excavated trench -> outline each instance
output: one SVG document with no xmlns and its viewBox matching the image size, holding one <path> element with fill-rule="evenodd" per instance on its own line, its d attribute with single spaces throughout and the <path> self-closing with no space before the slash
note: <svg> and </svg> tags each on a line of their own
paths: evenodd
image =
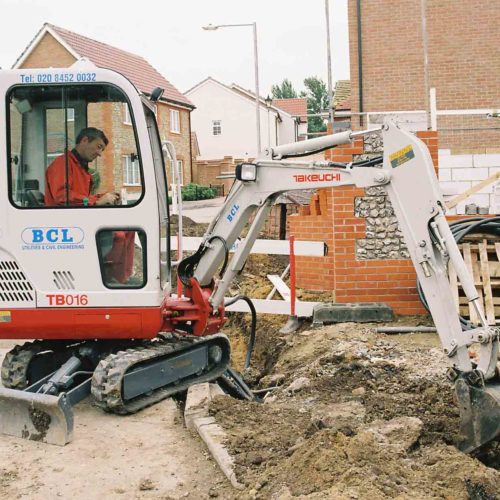
<svg viewBox="0 0 500 500">
<path fill-rule="evenodd" d="M 247 486 L 245 492 L 236 493 L 228 487 L 220 487 L 221 498 L 326 498 L 443 498 L 483 500 L 500 499 L 500 443 L 491 443 L 470 456 L 454 447 L 459 429 L 459 416 L 452 388 L 445 375 L 446 365 L 438 337 L 434 334 L 421 334 L 389 336 L 375 333 L 377 325 L 339 324 L 312 330 L 305 325 L 295 334 L 283 335 L 278 332 L 287 319 L 282 316 L 259 315 L 256 340 L 250 369 L 244 370 L 250 327 L 250 314 L 232 313 L 224 329 L 232 344 L 232 366 L 243 373 L 246 382 L 254 389 L 276 388 L 268 392 L 263 402 L 251 402 L 222 397 L 212 401 L 210 410 L 227 434 L 227 447 L 234 459 L 238 480 Z M 231 288 L 231 295 L 244 294 L 256 298 L 265 298 L 272 287 L 265 274 L 281 274 L 287 263 L 287 258 L 252 254 L 243 271 Z M 432 324 L 429 318 L 400 318 L 392 326 Z M 298 294 L 305 300 L 329 300 L 329 296 L 299 290 Z M 199 235 L 197 226 L 190 225 L 189 233 Z"/>
</svg>

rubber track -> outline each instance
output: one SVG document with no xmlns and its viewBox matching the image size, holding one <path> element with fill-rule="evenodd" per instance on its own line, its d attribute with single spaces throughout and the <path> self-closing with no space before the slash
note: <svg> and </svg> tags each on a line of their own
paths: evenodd
<svg viewBox="0 0 500 500">
<path fill-rule="evenodd" d="M 216 376 L 207 376 L 202 374 L 194 380 L 191 380 L 187 383 L 171 384 L 164 388 L 160 388 L 137 397 L 127 402 L 122 399 L 122 384 L 125 374 L 135 365 L 171 354 L 180 349 L 208 340 L 213 337 L 184 337 L 173 334 L 168 334 L 151 342 L 149 346 L 129 349 L 110 355 L 99 363 L 93 374 L 91 390 L 96 405 L 105 411 L 120 414 L 131 414 L 160 401 L 178 392 L 185 390 L 191 384 L 204 382 L 218 377 Z"/>
<path fill-rule="evenodd" d="M 5 355 L 1 369 L 1 379 L 3 387 L 14 389 L 24 389 L 28 384 L 28 374 L 29 364 L 36 355 L 48 349 L 43 341 L 36 340 L 32 342 L 27 342 L 21 345 L 17 345 Z"/>
</svg>

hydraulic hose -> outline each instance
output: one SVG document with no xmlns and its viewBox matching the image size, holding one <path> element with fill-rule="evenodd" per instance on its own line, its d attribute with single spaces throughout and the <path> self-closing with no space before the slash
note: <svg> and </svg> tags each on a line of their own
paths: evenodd
<svg viewBox="0 0 500 500">
<path fill-rule="evenodd" d="M 467 235 L 478 233 L 491 235 L 500 238 L 500 217 L 487 218 L 483 217 L 475 217 L 452 222 L 449 224 L 452 233 L 457 244 L 461 242 Z M 417 290 L 421 301 L 425 308 L 429 311 L 429 308 L 419 282 L 417 279 Z M 460 322 L 463 330 L 468 330 L 473 328 L 473 325 L 464 317 L 460 316 Z"/>
<path fill-rule="evenodd" d="M 250 309 L 251 315 L 251 321 L 250 336 L 249 341 L 247 346 L 247 350 L 244 368 L 247 369 L 250 365 L 251 358 L 255 344 L 256 334 L 257 315 L 255 307 L 251 299 L 244 295 L 238 295 L 226 301 L 224 304 L 225 307 L 229 306 L 240 300 L 245 301 L 248 305 Z"/>
</svg>

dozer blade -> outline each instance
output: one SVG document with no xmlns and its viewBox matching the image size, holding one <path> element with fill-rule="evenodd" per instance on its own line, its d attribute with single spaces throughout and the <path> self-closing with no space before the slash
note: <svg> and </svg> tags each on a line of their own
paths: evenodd
<svg viewBox="0 0 500 500">
<path fill-rule="evenodd" d="M 468 453 L 493 440 L 500 435 L 500 384 L 487 384 L 482 387 L 476 387 L 467 383 L 464 379 L 461 378 L 456 381 L 455 388 L 460 410 L 461 421 L 460 426 L 461 436 L 458 446 L 461 451 Z"/>
<path fill-rule="evenodd" d="M 73 430 L 73 413 L 65 394 L 54 396 L 4 388 L 0 388 L 0 433 L 36 441 L 63 446 L 72 440 Z"/>
</svg>

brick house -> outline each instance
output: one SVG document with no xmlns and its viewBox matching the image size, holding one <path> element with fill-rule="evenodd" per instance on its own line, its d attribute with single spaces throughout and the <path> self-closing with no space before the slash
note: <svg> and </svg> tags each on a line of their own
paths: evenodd
<svg viewBox="0 0 500 500">
<path fill-rule="evenodd" d="M 127 77 L 142 94 L 149 95 L 156 86 L 164 89 L 163 97 L 156 104 L 156 112 L 159 129 L 162 140 L 170 140 L 175 146 L 178 160 L 182 170 L 184 183 L 191 183 L 192 176 L 191 112 L 194 108 L 193 104 L 143 58 L 136 55 L 53 25 L 45 23 L 14 64 L 13 69 L 52 67 L 69 67 L 83 57 L 99 67 L 111 69 L 120 73 Z M 110 114 L 97 107 L 92 111 L 95 124 L 100 122 L 110 141 L 121 145 L 121 153 L 118 158 L 112 158 L 116 168 L 110 170 L 115 177 L 123 172 L 124 178 L 121 182 L 131 197 L 142 188 L 135 185 L 134 165 L 121 165 L 122 159 L 128 158 L 129 142 L 133 141 L 131 130 L 131 120 L 126 106 L 115 106 Z M 57 156 L 63 150 L 55 132 L 50 145 L 49 156 Z M 103 190 L 109 185 L 121 185 L 116 179 L 105 179 L 101 179 Z M 167 171 L 169 182 L 171 178 L 171 172 Z M 53 122 L 57 121 L 56 115 Z"/>
</svg>

